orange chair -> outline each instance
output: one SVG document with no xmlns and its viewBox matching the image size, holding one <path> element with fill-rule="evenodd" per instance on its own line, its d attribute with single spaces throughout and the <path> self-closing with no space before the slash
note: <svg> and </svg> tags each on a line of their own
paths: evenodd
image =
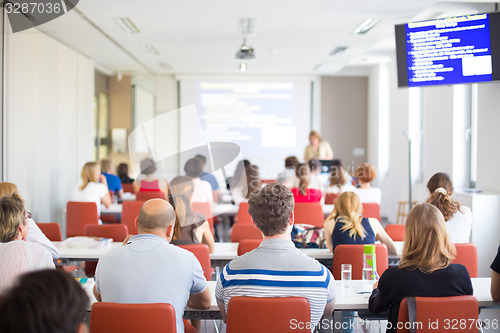
<svg viewBox="0 0 500 333">
<path fill-rule="evenodd" d="M 130 333 L 140 332 L 157 333 L 176 333 L 176 322 L 175 309 L 171 304 L 163 303 L 133 304 L 102 302 L 97 302 L 92 305 L 90 317 L 90 332 L 95 333 L 107 333 L 111 332 Z"/>
<path fill-rule="evenodd" d="M 140 192 L 136 193 L 136 200 L 139 201 L 146 201 L 151 199 L 158 198 L 165 199 L 165 195 L 160 191 L 138 191 Z"/>
<path fill-rule="evenodd" d="M 467 269 L 471 278 L 478 278 L 478 259 L 477 248 L 476 244 L 472 243 L 455 243 L 456 252 L 456 256 L 452 263 L 456 263 L 464 265 Z"/>
<path fill-rule="evenodd" d="M 241 224 L 237 223 L 233 225 L 231 233 L 231 242 L 239 242 L 244 239 L 255 239 L 262 240 L 263 238 L 262 234 L 258 228 L 257 228 L 252 224 Z"/>
<path fill-rule="evenodd" d="M 261 179 L 261 184 L 264 184 L 273 183 L 277 181 L 274 179 Z"/>
<path fill-rule="evenodd" d="M 258 247 L 259 247 L 262 241 L 261 239 L 244 239 L 240 240 L 238 245 L 237 254 L 239 256 L 251 251 Z"/>
<path fill-rule="evenodd" d="M 188 245 L 179 245 L 179 247 L 183 248 L 193 253 L 196 257 L 200 263 L 204 272 L 205 277 L 207 281 L 211 280 L 214 270 L 211 266 L 209 247 L 205 244 L 190 244 Z"/>
<path fill-rule="evenodd" d="M 46 237 L 51 241 L 62 241 L 62 235 L 60 225 L 57 223 L 37 223 L 37 225 L 41 230 Z"/>
<path fill-rule="evenodd" d="M 404 240 L 405 232 L 405 225 L 393 224 L 388 224 L 385 228 L 385 230 L 389 236 L 390 236 L 393 241 L 402 241 Z"/>
<path fill-rule="evenodd" d="M 334 193 L 327 193 L 325 196 L 325 204 L 334 204 L 334 203 L 336 199 L 339 195 L 340 194 Z"/>
<path fill-rule="evenodd" d="M 299 203 L 295 203 L 294 213 L 295 219 L 295 224 L 309 224 L 318 227 L 322 228 L 324 221 L 324 216 L 321 204 L 319 202 L 315 203 L 301 202 L 297 202 Z"/>
<path fill-rule="evenodd" d="M 415 315 L 414 313 L 415 322 L 414 326 L 419 333 L 444 332 L 464 332 L 477 333 L 479 329 L 479 312 L 478 300 L 474 296 L 466 295 L 464 296 L 442 297 L 408 297 L 402 300 L 399 310 L 398 323 L 403 328 L 396 331 L 399 333 L 410 333 L 410 329 L 404 328 L 411 326 L 409 318 L 408 307 L 408 302 L 415 302 Z M 432 327 L 431 323 L 437 323 L 438 326 Z M 460 323 L 466 323 L 462 327 Z M 457 322 L 457 325 L 452 324 Z"/>
<path fill-rule="evenodd" d="M 252 224 L 252 219 L 249 213 L 248 212 L 249 205 L 248 202 L 241 202 L 239 205 L 238 212 L 236 216 L 237 223 L 250 224 Z"/>
<path fill-rule="evenodd" d="M 211 230 L 213 235 L 215 236 L 214 223 L 211 204 L 207 202 L 192 202 L 191 205 L 193 212 L 200 213 L 204 214 L 210 226 L 210 230 Z"/>
<path fill-rule="evenodd" d="M 379 221 L 381 220 L 380 207 L 380 205 L 376 203 L 364 203 L 362 204 L 363 208 L 363 212 L 362 213 L 363 217 L 370 218 L 375 218 Z"/>
<path fill-rule="evenodd" d="M 308 300 L 302 297 L 278 297 L 274 298 L 258 297 L 245 297 L 239 296 L 230 298 L 228 305 L 227 320 L 227 333 L 266 333 L 287 332 L 291 331 L 295 332 L 310 333 L 312 329 L 306 325 L 296 327 L 296 329 L 291 330 L 291 323 L 296 322 L 305 324 L 310 322 L 310 308 Z"/>
<path fill-rule="evenodd" d="M 84 233 L 85 236 L 99 237 L 112 238 L 114 241 L 121 242 L 127 237 L 128 233 L 128 229 L 126 225 L 120 224 L 113 225 L 89 225 L 85 226 Z M 85 274 L 90 277 L 95 275 L 95 270 L 98 262 L 92 261 L 85 261 Z"/>
<path fill-rule="evenodd" d="M 133 184 L 122 184 L 122 186 L 124 193 L 130 193 L 135 194 L 135 188 Z"/>
<path fill-rule="evenodd" d="M 66 220 L 66 233 L 67 237 L 83 236 L 84 230 L 85 225 L 89 224 L 98 225 L 99 223 L 99 217 L 97 207 L 95 202 L 80 202 L 70 201 L 67 203 Z"/>
<path fill-rule="evenodd" d="M 124 201 L 122 207 L 121 224 L 126 225 L 128 228 L 129 233 L 134 235 L 138 233 L 137 227 L 135 223 L 135 220 L 138 216 L 141 208 L 145 201 Z"/>
<path fill-rule="evenodd" d="M 363 260 L 364 244 L 346 244 L 344 245 L 337 245 L 335 248 L 333 258 L 333 265 L 332 272 L 336 280 L 341 280 L 341 264 L 352 264 L 352 280 L 358 280 L 362 279 Z M 386 244 L 375 244 L 376 250 L 376 265 L 377 273 L 381 276 L 384 271 L 388 268 L 388 252 Z"/>
</svg>

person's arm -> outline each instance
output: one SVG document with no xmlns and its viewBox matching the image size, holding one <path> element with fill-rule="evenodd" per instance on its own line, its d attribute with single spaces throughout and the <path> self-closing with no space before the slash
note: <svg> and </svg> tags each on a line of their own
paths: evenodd
<svg viewBox="0 0 500 333">
<path fill-rule="evenodd" d="M 51 254 L 54 259 L 59 258 L 60 254 L 58 249 L 55 246 L 46 236 L 37 225 L 34 220 L 30 218 L 28 221 L 29 228 L 28 229 L 28 234 L 26 238 L 27 241 L 34 242 L 39 244 L 45 247 Z"/>
<path fill-rule="evenodd" d="M 210 253 L 213 253 L 214 249 L 214 242 L 215 244 L 214 238 L 207 220 L 206 222 L 209 228 L 207 228 L 203 231 L 202 242 L 203 244 L 207 244 L 209 248 Z"/>
<path fill-rule="evenodd" d="M 97 290 L 96 284 L 95 286 L 94 284 L 93 293 L 95 297 L 98 302 L 102 302 L 102 298 L 100 293 Z"/>
<path fill-rule="evenodd" d="M 329 270 L 324 267 L 323 268 L 329 277 L 329 280 L 327 288 L 327 302 L 324 309 L 323 315 L 326 316 L 331 316 L 333 313 L 335 305 L 335 301 L 336 293 L 334 283 L 334 278 L 332 274 Z"/>
<path fill-rule="evenodd" d="M 334 155 L 333 151 L 330 145 L 327 141 L 322 141 L 326 155 L 321 157 L 324 157 L 324 159 L 329 160 L 333 159 Z"/>
<path fill-rule="evenodd" d="M 211 295 L 210 290 L 207 284 L 207 286 L 203 291 L 203 292 L 196 294 L 191 294 L 187 303 L 187 306 L 191 307 L 191 308 L 204 310 L 210 308 L 211 304 Z"/>
<path fill-rule="evenodd" d="M 105 188 L 104 194 L 101 198 L 101 202 L 107 209 L 111 205 L 112 201 L 109 191 L 108 184 L 107 186 L 107 181 L 105 176 L 101 174 L 99 179 L 101 184 L 103 184 Z"/>
<path fill-rule="evenodd" d="M 494 302 L 500 302 L 500 274 L 492 270 L 491 277 L 491 295 Z"/>
<path fill-rule="evenodd" d="M 324 227 L 325 243 L 326 247 L 332 252 L 333 252 L 332 235 L 335 223 L 335 220 L 331 219 L 327 219 L 324 223 Z"/>
<path fill-rule="evenodd" d="M 334 300 L 328 303 L 326 303 L 323 315 L 326 316 L 331 316 L 333 313 L 335 305 L 335 298 Z"/>
<path fill-rule="evenodd" d="M 220 311 L 221 316 L 224 323 L 228 322 L 227 321 L 227 314 L 225 310 L 225 304 L 219 300 L 217 300 L 217 304 Z"/>
<path fill-rule="evenodd" d="M 388 254 L 394 255 L 397 254 L 397 250 L 395 245 L 393 241 L 384 229 L 378 220 L 374 218 L 369 218 L 370 225 L 374 231 L 376 235 L 376 239 L 387 246 L 388 250 Z"/>
</svg>

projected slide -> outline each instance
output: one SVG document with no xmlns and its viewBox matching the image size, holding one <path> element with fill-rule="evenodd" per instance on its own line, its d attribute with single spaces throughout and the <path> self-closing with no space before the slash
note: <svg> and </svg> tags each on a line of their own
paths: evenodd
<svg viewBox="0 0 500 333">
<path fill-rule="evenodd" d="M 487 81 L 492 81 L 492 64 L 490 44 L 490 31 L 488 14 L 480 14 L 428 21 L 410 23 L 406 24 L 406 48 L 408 79 L 408 86 L 419 86 L 431 84 L 448 84 Z"/>
</svg>

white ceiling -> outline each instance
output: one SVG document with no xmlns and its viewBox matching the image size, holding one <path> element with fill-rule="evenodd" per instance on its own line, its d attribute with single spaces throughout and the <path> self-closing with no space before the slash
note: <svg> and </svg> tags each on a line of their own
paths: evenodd
<svg viewBox="0 0 500 333">
<path fill-rule="evenodd" d="M 243 40 L 239 30 L 239 20 L 243 17 L 257 18 L 256 36 L 248 38 L 248 44 L 254 47 L 257 60 L 249 64 L 247 75 L 258 74 L 316 74 L 363 73 L 371 64 L 386 61 L 394 54 L 394 25 L 414 20 L 490 11 L 494 10 L 494 1 L 470 1 L 390 0 L 256 0 L 249 1 L 231 0 L 187 0 L 183 1 L 159 0 L 80 0 L 77 9 L 39 27 L 43 31 L 93 59 L 97 65 L 108 69 L 110 73 L 137 74 L 238 74 L 239 70 L 235 55 Z M 350 32 L 366 18 L 378 18 L 382 21 L 365 35 L 354 35 Z M 116 17 L 130 17 L 142 33 L 130 34 L 123 31 L 116 21 Z M 340 56 L 329 56 L 330 52 L 338 46 L 348 46 L 347 51 Z M 159 51 L 159 55 L 151 55 L 146 52 L 145 44 L 152 44 Z M 168 70 L 159 65 L 163 62 L 169 63 L 172 69 Z"/>
</svg>

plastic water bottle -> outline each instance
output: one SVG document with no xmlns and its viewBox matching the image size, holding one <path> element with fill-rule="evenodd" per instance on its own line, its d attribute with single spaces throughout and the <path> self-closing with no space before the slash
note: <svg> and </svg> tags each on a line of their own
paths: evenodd
<svg viewBox="0 0 500 333">
<path fill-rule="evenodd" d="M 376 273 L 376 262 L 375 245 L 364 245 L 363 262 L 363 267 L 362 278 L 364 283 L 369 284 L 374 284 L 376 280 L 375 271 Z"/>
</svg>

